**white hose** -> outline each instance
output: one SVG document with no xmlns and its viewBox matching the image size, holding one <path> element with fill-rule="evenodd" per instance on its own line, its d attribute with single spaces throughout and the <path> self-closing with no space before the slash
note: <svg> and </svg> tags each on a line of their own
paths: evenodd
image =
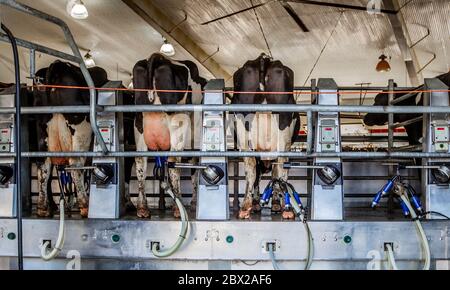
<svg viewBox="0 0 450 290">
<path fill-rule="evenodd" d="M 48 241 L 44 243 L 41 247 L 41 258 L 46 261 L 49 261 L 55 258 L 59 253 L 61 251 L 64 244 L 65 236 L 65 217 L 64 219 L 65 211 L 65 202 L 64 198 L 60 198 L 60 219 L 58 237 L 56 243 L 54 247 L 51 251 L 48 252 L 49 246 L 50 246 Z"/>
<path fill-rule="evenodd" d="M 171 196 L 171 198 L 175 200 L 177 206 L 180 211 L 181 218 L 182 224 L 179 236 L 177 240 L 173 246 L 166 250 L 162 251 L 158 251 L 158 245 L 154 244 L 151 250 L 154 256 L 159 258 L 163 258 L 168 257 L 174 254 L 181 246 L 186 239 L 188 228 L 189 223 L 188 218 L 187 212 L 180 199 L 177 197 L 175 195 L 168 185 L 164 182 L 161 183 L 161 188 L 167 193 Z"/>
<path fill-rule="evenodd" d="M 292 192 L 288 191 L 291 198 L 291 202 L 293 206 L 294 211 L 299 215 L 300 219 L 304 226 L 308 238 L 307 247 L 307 251 L 308 253 L 306 263 L 305 270 L 309 270 L 313 261 L 314 253 L 314 242 L 310 228 L 308 223 L 306 222 L 304 214 L 296 200 Z"/>
<path fill-rule="evenodd" d="M 274 251 L 272 247 L 269 247 L 269 253 L 272 264 L 273 265 L 273 269 L 277 271 L 280 270 L 280 269 L 275 259 L 275 256 Z"/>
<path fill-rule="evenodd" d="M 430 270 L 430 266 L 431 254 L 428 242 L 428 240 L 425 233 L 420 221 L 417 217 L 417 216 L 409 200 L 405 195 L 400 196 L 402 200 L 408 208 L 410 212 L 412 218 L 415 222 L 416 227 L 420 235 L 422 248 L 425 254 L 425 263 L 423 269 L 424 270 Z"/>
<path fill-rule="evenodd" d="M 391 267 L 392 270 L 398 270 L 395 259 L 392 247 L 392 245 L 388 244 L 386 246 L 388 262 Z"/>
</svg>

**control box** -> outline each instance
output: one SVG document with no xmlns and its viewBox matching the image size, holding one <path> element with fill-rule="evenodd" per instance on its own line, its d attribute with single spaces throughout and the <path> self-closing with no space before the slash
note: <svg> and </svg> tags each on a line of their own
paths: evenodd
<svg viewBox="0 0 450 290">
<path fill-rule="evenodd" d="M 320 128 L 320 140 L 322 152 L 336 152 L 337 140 L 336 142 L 337 138 L 336 133 L 337 133 L 335 120 L 333 119 L 329 119 L 331 120 L 322 120 Z"/>
<path fill-rule="evenodd" d="M 449 148 L 449 127 L 446 125 L 442 126 L 434 125 L 433 128 L 433 139 L 434 147 L 436 152 L 444 152 L 442 153 L 448 152 Z"/>
</svg>

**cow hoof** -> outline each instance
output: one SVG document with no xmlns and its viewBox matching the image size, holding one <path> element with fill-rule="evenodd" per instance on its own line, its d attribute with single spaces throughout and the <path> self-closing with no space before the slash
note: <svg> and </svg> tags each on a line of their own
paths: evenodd
<svg viewBox="0 0 450 290">
<path fill-rule="evenodd" d="M 285 210 L 287 211 L 283 211 L 282 216 L 283 219 L 288 220 L 294 220 L 295 218 L 294 212 L 293 211 L 289 211 Z"/>
<path fill-rule="evenodd" d="M 37 212 L 37 216 L 39 217 L 46 218 L 53 217 L 53 211 L 50 209 L 45 209 L 47 210 L 42 209 L 38 209 Z"/>
<path fill-rule="evenodd" d="M 274 213 L 279 213 L 283 210 L 282 209 L 281 205 L 279 201 L 272 201 L 272 206 L 271 211 Z"/>
<path fill-rule="evenodd" d="M 178 207 L 175 206 L 173 212 L 173 214 L 174 218 L 179 219 L 181 216 L 180 209 L 179 211 Z"/>
<path fill-rule="evenodd" d="M 140 218 L 146 218 L 144 219 L 150 218 L 150 212 L 148 208 L 138 208 L 137 211 L 137 217 Z"/>
<path fill-rule="evenodd" d="M 258 213 L 261 212 L 262 209 L 260 205 L 260 202 L 256 200 L 254 200 L 252 206 L 252 210 L 254 213 Z"/>
<path fill-rule="evenodd" d="M 241 209 L 239 213 L 239 219 L 246 219 L 244 220 L 250 219 L 251 209 L 252 208 L 245 210 Z"/>
<path fill-rule="evenodd" d="M 88 208 L 80 208 L 80 214 L 82 218 L 88 218 Z"/>
</svg>

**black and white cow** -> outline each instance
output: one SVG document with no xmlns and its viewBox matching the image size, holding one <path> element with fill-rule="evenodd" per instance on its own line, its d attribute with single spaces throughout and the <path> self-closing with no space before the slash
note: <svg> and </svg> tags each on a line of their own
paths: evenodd
<svg viewBox="0 0 450 290">
<path fill-rule="evenodd" d="M 135 96 L 136 105 L 165 105 L 188 104 L 201 104 L 203 96 L 201 92 L 206 84 L 206 80 L 200 77 L 197 66 L 189 61 L 173 61 L 160 54 L 153 54 L 149 59 L 138 61 L 133 70 L 133 81 L 134 89 L 148 89 L 148 92 L 136 91 Z M 135 136 L 137 151 L 182 151 L 192 145 L 191 122 L 192 116 L 191 112 L 181 113 L 137 113 L 135 123 Z M 136 169 L 139 195 L 137 202 L 137 214 L 141 219 L 150 217 L 145 191 L 145 183 L 147 171 L 147 158 L 136 158 Z M 169 169 L 169 182 L 175 194 L 180 196 L 180 169 Z M 193 179 L 194 190 L 191 206 L 195 209 L 196 201 L 196 193 L 197 181 Z M 157 92 L 151 90 L 192 90 L 194 93 L 178 92 Z M 174 204 L 174 216 L 179 217 L 180 213 L 178 208 Z M 181 158 L 169 158 L 169 162 L 180 162 Z"/>
<path fill-rule="evenodd" d="M 8 88 L 12 86 L 13 85 L 15 84 L 12 84 L 0 82 L 0 89 Z"/>
<path fill-rule="evenodd" d="M 298 131 L 300 127 L 300 119 L 298 114 L 290 113 L 259 113 L 250 112 L 246 113 L 236 113 L 237 146 L 240 151 L 254 151 L 277 152 L 290 151 L 292 142 L 295 136 L 294 131 Z M 294 72 L 279 61 L 274 61 L 264 54 L 255 60 L 249 61 L 234 74 L 234 91 L 239 92 L 294 92 Z M 272 160 L 262 160 L 258 158 L 244 158 L 246 181 L 245 198 L 239 214 L 240 219 L 249 219 L 252 210 L 259 211 L 259 186 L 261 174 L 268 172 L 272 169 L 272 178 L 288 180 L 288 170 L 283 169 L 282 164 L 289 160 L 279 157 L 276 165 L 272 165 Z M 232 104 L 296 104 L 293 94 L 246 94 L 235 93 L 232 100 Z M 281 211 L 280 197 L 282 193 L 280 188 L 275 188 L 272 211 Z M 284 211 L 283 218 L 293 218 L 293 213 Z"/>
<path fill-rule="evenodd" d="M 37 117 L 36 130 L 39 151 L 58 152 L 83 152 L 90 151 L 94 142 L 88 114 L 54 114 L 41 115 Z M 39 195 L 37 209 L 37 215 L 41 217 L 51 217 L 56 207 L 51 194 L 49 181 L 51 177 L 53 166 L 58 165 L 76 167 L 85 166 L 86 158 L 47 158 L 38 160 L 38 187 Z M 90 101 L 89 90 L 73 88 L 50 88 L 42 87 L 33 91 L 34 106 L 76 106 L 89 105 Z M 80 69 L 72 64 L 59 61 L 55 61 L 47 68 L 42 69 L 35 74 L 40 83 L 48 85 L 86 87 L 87 85 Z M 77 170 L 72 172 L 72 177 L 77 194 L 77 199 L 82 217 L 88 217 L 88 196 L 83 171 Z M 99 67 L 88 69 L 94 82 L 95 87 L 101 87 L 108 82 L 107 72 Z"/>
<path fill-rule="evenodd" d="M 410 145 L 420 145 L 422 141 L 420 141 L 423 136 L 423 122 L 417 122 L 416 123 L 405 126 L 406 131 L 408 136 L 408 140 Z M 372 113 L 366 115 L 363 120 L 365 125 L 369 126 L 373 126 L 377 125 L 379 126 L 387 124 L 388 120 L 388 114 L 378 114 Z M 422 93 L 418 93 L 413 96 L 395 105 L 402 106 L 423 106 L 423 98 Z M 418 117 L 423 116 L 420 114 L 394 114 L 394 122 L 397 123 L 404 122 L 412 119 Z M 378 94 L 375 98 L 374 106 L 388 106 L 388 101 L 389 95 L 387 92 L 385 93 Z M 450 86 L 450 72 L 436 77 L 439 79 L 448 86 Z M 407 94 L 405 93 L 403 94 L 397 94 L 394 96 L 394 100 Z"/>
</svg>

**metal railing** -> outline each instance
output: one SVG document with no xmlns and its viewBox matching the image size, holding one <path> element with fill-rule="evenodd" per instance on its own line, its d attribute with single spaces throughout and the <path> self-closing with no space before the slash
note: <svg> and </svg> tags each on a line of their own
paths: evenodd
<svg viewBox="0 0 450 290">
<path fill-rule="evenodd" d="M 189 112 L 220 111 L 237 113 L 242 112 L 306 112 L 308 132 L 313 132 L 313 114 L 319 112 L 324 113 L 328 112 L 335 113 L 372 113 L 393 115 L 398 113 L 405 114 L 432 114 L 437 113 L 450 114 L 450 107 L 384 106 L 342 106 L 320 105 L 276 105 L 272 104 L 232 105 L 143 105 L 139 106 L 133 105 L 103 106 L 101 112 L 111 113 L 156 112 Z M 387 137 L 390 145 L 388 152 L 353 152 L 331 153 L 313 153 L 313 134 L 307 134 L 307 153 L 301 152 L 200 152 L 195 151 L 173 152 L 100 152 L 96 153 L 90 152 L 24 152 L 23 157 L 143 157 L 169 156 L 174 157 L 199 157 L 203 156 L 218 157 L 253 157 L 270 158 L 281 157 L 304 158 L 327 157 L 337 157 L 350 159 L 361 158 L 450 158 L 450 154 L 436 153 L 402 152 L 393 152 L 393 130 L 401 124 L 391 124 L 388 129 L 392 134 Z M 21 109 L 21 114 L 77 113 L 89 113 L 91 108 L 87 106 L 49 106 L 45 107 L 25 107 Z M 15 113 L 15 108 L 0 108 L 0 114 L 11 114 Z M 400 123 L 404 125 L 420 121 L 422 117 Z M 0 157 L 6 157 L 11 155 L 0 153 Z M 393 118 L 390 118 L 389 122 L 393 122 Z"/>
<path fill-rule="evenodd" d="M 70 47 L 73 53 L 73 55 L 66 54 L 52 49 L 23 40 L 17 40 L 17 44 L 26 48 L 42 52 L 59 58 L 78 63 L 81 71 L 86 81 L 87 86 L 89 87 L 90 97 L 90 109 L 88 113 L 90 114 L 90 123 L 95 136 L 104 153 L 109 152 L 97 125 L 97 118 L 96 114 L 97 106 L 96 93 L 94 88 L 95 86 L 93 81 L 85 64 L 82 56 L 71 32 L 68 26 L 65 22 L 58 18 L 28 6 L 24 5 L 13 0 L 0 0 L 0 5 L 4 5 L 16 10 L 33 16 L 54 24 L 60 27 L 64 34 L 64 36 Z M 0 40 L 9 42 L 3 33 L 1 35 Z"/>
</svg>

